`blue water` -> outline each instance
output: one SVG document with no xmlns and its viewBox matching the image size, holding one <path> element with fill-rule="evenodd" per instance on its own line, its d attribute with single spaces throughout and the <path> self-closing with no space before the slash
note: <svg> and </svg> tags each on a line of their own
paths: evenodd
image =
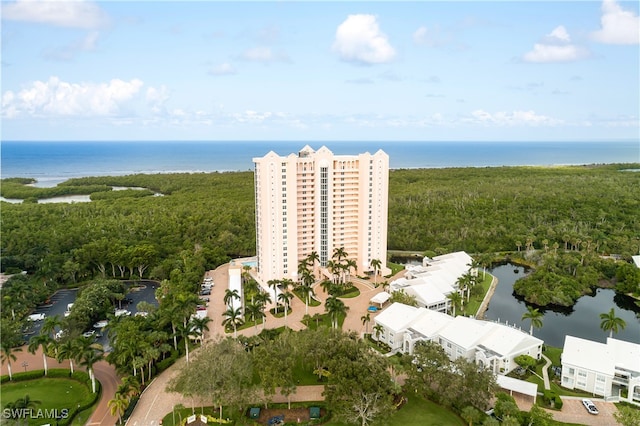
<svg viewBox="0 0 640 426">
<path fill-rule="evenodd" d="M 1 146 L 1 177 L 31 177 L 38 180 L 40 186 L 54 185 L 71 177 L 114 175 L 146 173 L 234 171 L 253 170 L 252 158 L 263 156 L 272 150 L 281 156 L 296 152 L 306 144 L 315 149 L 325 145 L 336 154 L 355 154 L 367 151 L 372 153 L 382 148 L 390 157 L 391 169 L 405 168 L 479 167 L 498 166 L 615 163 L 640 162 L 640 143 L 635 141 L 571 142 L 334 142 L 224 142 L 220 141 L 212 142 L 48 142 L 2 141 Z"/>
</svg>

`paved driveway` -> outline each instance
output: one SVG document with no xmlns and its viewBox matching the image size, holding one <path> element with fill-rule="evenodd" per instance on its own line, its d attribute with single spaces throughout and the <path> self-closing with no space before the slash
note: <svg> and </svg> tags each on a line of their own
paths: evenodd
<svg viewBox="0 0 640 426">
<path fill-rule="evenodd" d="M 613 415 L 617 411 L 617 407 L 613 403 L 601 401 L 591 398 L 598 409 L 599 415 L 592 415 L 588 413 L 582 404 L 581 398 L 563 397 L 563 407 L 560 412 L 548 410 L 553 414 L 554 419 L 561 422 L 585 425 L 602 426 L 614 426 L 618 424 Z"/>
</svg>

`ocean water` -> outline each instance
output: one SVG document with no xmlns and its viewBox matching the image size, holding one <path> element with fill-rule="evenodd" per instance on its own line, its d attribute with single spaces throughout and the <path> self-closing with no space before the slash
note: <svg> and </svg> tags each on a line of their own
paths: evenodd
<svg viewBox="0 0 640 426">
<path fill-rule="evenodd" d="M 1 155 L 1 177 L 30 177 L 38 180 L 38 186 L 54 186 L 60 182 L 73 177 L 182 172 L 243 171 L 253 169 L 252 158 L 264 156 L 271 150 L 282 156 L 297 152 L 306 144 L 315 149 L 325 145 L 336 154 L 353 154 L 383 150 L 390 156 L 391 169 L 408 168 L 478 167 L 533 165 L 571 165 L 640 162 L 640 141 L 570 142 L 478 142 L 473 141 L 457 142 L 350 142 L 330 141 L 326 142 L 216 141 L 182 142 L 178 141 L 84 142 L 49 142 L 3 141 L 0 145 Z"/>
</svg>

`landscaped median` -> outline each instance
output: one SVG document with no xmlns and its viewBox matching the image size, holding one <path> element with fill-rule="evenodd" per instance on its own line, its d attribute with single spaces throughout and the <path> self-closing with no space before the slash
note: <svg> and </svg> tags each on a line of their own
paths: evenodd
<svg viewBox="0 0 640 426">
<path fill-rule="evenodd" d="M 23 373 L 16 373 L 10 382 L 8 376 L 3 376 L 0 380 L 2 384 L 2 419 L 20 419 L 27 420 L 28 425 L 40 425 L 49 421 L 61 425 L 69 425 L 78 414 L 90 414 L 99 398 L 101 390 L 98 382 L 96 382 L 97 389 L 96 393 L 91 393 L 91 382 L 87 373 L 82 371 L 77 371 L 72 374 L 66 369 L 49 369 L 46 377 L 43 370 L 36 370 Z"/>
</svg>

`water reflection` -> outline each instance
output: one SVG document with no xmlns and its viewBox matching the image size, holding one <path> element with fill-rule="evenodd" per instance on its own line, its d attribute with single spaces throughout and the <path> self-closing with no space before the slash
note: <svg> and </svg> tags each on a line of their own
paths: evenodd
<svg viewBox="0 0 640 426">
<path fill-rule="evenodd" d="M 573 307 L 561 307 L 557 306 L 540 308 L 544 315 L 542 328 L 534 330 L 534 335 L 544 340 L 546 344 L 557 347 L 563 347 L 565 334 L 601 342 L 605 342 L 608 334 L 600 329 L 600 314 L 608 311 L 614 306 L 617 316 L 622 318 L 626 323 L 626 328 L 614 336 L 619 339 L 636 343 L 640 343 L 640 307 L 635 305 L 633 299 L 623 295 L 616 294 L 612 289 L 598 289 L 594 294 L 581 297 Z M 521 320 L 522 315 L 526 312 L 527 306 L 523 299 L 513 293 L 513 285 L 516 280 L 526 275 L 525 268 L 509 264 L 494 267 L 490 272 L 498 278 L 499 282 L 484 318 L 516 325 L 528 332 L 530 322 Z"/>
</svg>

